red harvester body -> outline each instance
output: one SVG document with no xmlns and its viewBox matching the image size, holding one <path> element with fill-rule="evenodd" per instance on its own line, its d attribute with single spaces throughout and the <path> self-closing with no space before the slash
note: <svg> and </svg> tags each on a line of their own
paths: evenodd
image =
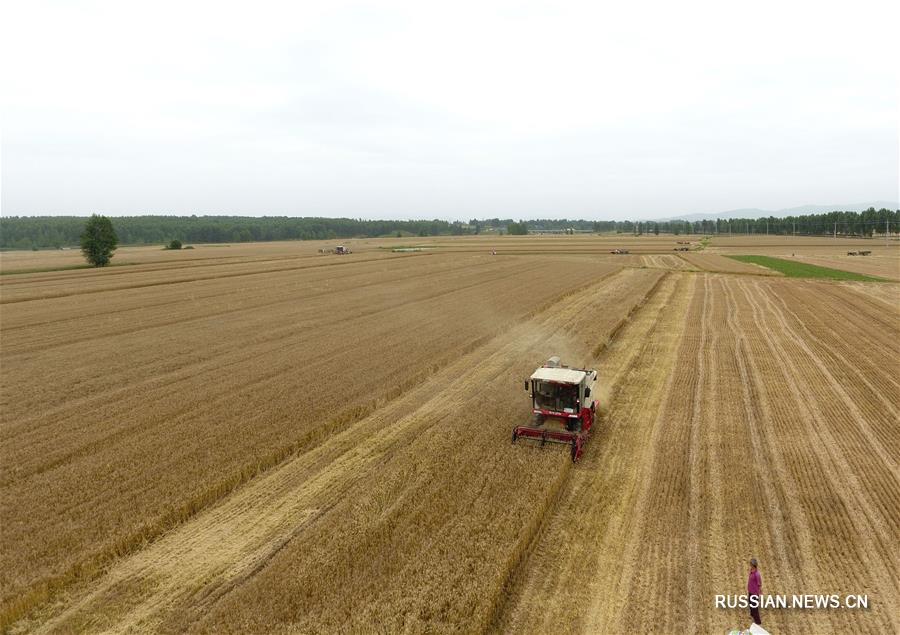
<svg viewBox="0 0 900 635">
<path fill-rule="evenodd" d="M 522 438 L 540 441 L 541 445 L 550 442 L 570 445 L 572 460 L 577 461 L 581 456 L 595 420 L 596 403 L 591 396 L 593 384 L 597 376 L 596 370 L 569 368 L 561 365 L 558 357 L 551 357 L 543 366 L 537 369 L 524 384 L 532 399 L 532 422 L 528 425 L 521 425 L 514 428 L 512 438 L 513 443 Z"/>
</svg>

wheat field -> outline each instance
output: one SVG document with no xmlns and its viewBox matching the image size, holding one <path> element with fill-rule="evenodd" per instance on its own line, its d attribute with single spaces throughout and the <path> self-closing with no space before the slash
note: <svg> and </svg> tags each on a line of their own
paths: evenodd
<svg viewBox="0 0 900 635">
<path fill-rule="evenodd" d="M 723 632 L 748 621 L 742 610 L 715 608 L 715 594 L 742 593 L 749 556 L 759 557 L 768 593 L 868 593 L 869 610 L 765 611 L 771 633 L 900 632 L 900 428 L 900 283 L 795 280 L 724 256 L 753 253 L 779 255 L 842 269 L 842 252 L 873 241 L 722 236 L 675 254 L 673 236 L 556 236 L 356 240 L 350 256 L 319 255 L 320 242 L 204 246 L 182 253 L 122 247 L 119 266 L 99 270 L 71 269 L 71 252 L 0 253 L 0 621 L 10 633 L 516 632 L 553 633 Z M 510 431 L 531 414 L 521 380 L 554 353 L 570 364 L 598 369 L 602 415 L 580 463 L 572 464 L 567 448 L 510 444 Z M 870 273 L 895 280 L 900 248 L 880 245 L 865 264 Z"/>
</svg>

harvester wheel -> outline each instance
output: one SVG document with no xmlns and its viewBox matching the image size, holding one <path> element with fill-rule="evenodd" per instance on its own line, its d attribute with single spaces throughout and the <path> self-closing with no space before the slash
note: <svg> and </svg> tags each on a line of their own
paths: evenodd
<svg viewBox="0 0 900 635">
<path fill-rule="evenodd" d="M 512 442 L 513 444 L 516 443 L 518 436 L 517 430 L 515 428 L 512 433 Z"/>
</svg>

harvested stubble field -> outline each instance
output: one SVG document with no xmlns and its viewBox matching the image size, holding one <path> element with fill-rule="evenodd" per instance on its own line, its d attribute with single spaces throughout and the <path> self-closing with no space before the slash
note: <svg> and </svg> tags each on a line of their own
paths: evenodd
<svg viewBox="0 0 900 635">
<path fill-rule="evenodd" d="M 836 256 L 798 256 L 794 258 L 800 262 L 883 278 L 900 282 L 900 261 L 888 255 L 858 256 L 838 255 Z"/>
<path fill-rule="evenodd" d="M 760 557 L 767 593 L 868 593 L 869 611 L 764 611 L 771 632 L 883 632 L 900 630 L 900 565 L 893 547 L 900 538 L 900 344 L 900 284 L 804 281 L 742 271 L 707 273 L 706 254 L 610 257 L 608 237 L 521 237 L 503 254 L 500 238 L 426 239 L 433 251 L 393 254 L 390 240 L 358 241 L 351 257 L 319 256 L 311 243 L 247 245 L 225 260 L 194 257 L 115 268 L 9 275 L 0 279 L 2 445 L 0 449 L 0 597 L 4 627 L 13 632 L 443 632 L 716 632 L 748 622 L 742 611 L 715 609 L 714 595 L 742 592 L 749 555 Z M 599 369 L 605 413 L 580 463 L 572 465 L 566 448 L 510 445 L 510 428 L 529 417 L 521 380 L 550 354 Z"/>
<path fill-rule="evenodd" d="M 703 271 L 726 273 L 735 273 L 755 275 L 768 275 L 777 276 L 782 274 L 771 269 L 757 265 L 738 261 L 719 254 L 709 253 L 704 252 L 702 253 L 695 253 L 681 254 L 681 258 L 685 261 L 690 264 L 692 268 Z"/>
</svg>

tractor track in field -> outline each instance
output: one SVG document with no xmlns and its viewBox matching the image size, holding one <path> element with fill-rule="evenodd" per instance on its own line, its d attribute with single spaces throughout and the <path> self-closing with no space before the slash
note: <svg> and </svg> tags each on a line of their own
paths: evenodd
<svg viewBox="0 0 900 635">
<path fill-rule="evenodd" d="M 818 390 L 822 398 L 828 394 L 837 395 L 843 407 L 843 417 L 860 422 L 857 433 L 889 469 L 900 483 L 900 472 L 896 455 L 892 455 L 873 431 L 868 422 L 882 419 L 887 427 L 898 420 L 897 408 L 880 391 L 874 390 L 872 384 L 858 371 L 854 372 L 853 365 L 846 356 L 841 355 L 838 346 L 826 346 L 821 338 L 816 337 L 787 305 L 781 297 L 776 300 L 766 294 L 765 299 L 768 307 L 790 338 L 792 342 L 805 356 L 797 355 L 797 359 L 810 359 L 827 385 Z M 857 381 L 867 388 L 856 401 L 848 392 Z M 834 369 L 848 368 L 851 375 L 848 382 L 837 381 Z M 794 326 L 789 325 L 786 314 L 793 318 Z M 894 382 L 893 391 L 899 390 L 900 386 Z M 836 349 L 835 358 L 830 355 Z M 874 403 L 877 399 L 880 405 Z"/>
<path fill-rule="evenodd" d="M 799 313 L 791 309 L 783 297 L 775 295 L 773 301 L 777 301 L 782 312 L 790 316 L 805 339 L 828 364 L 828 369 L 842 369 L 846 373 L 853 376 L 848 389 L 852 389 L 856 383 L 865 386 L 864 397 L 878 401 L 879 407 L 884 409 L 890 421 L 894 421 L 900 418 L 900 412 L 886 395 L 900 390 L 900 384 L 889 375 L 879 371 L 883 370 L 883 365 L 874 364 L 867 360 L 852 359 L 854 348 L 847 343 L 846 338 L 840 337 L 823 323 L 818 323 L 833 335 L 827 341 L 806 325 L 814 322 L 814 316 L 809 315 L 801 317 Z M 856 366 L 861 362 L 865 364 L 864 369 Z M 878 443 L 885 442 L 883 436 Z M 891 448 L 893 452 L 900 448 Z M 897 463 L 893 459 L 888 463 Z"/>
<path fill-rule="evenodd" d="M 880 306 L 881 310 L 896 311 L 898 303 L 900 303 L 900 283 L 887 283 L 875 284 L 860 282 L 843 282 L 841 286 L 850 292 L 849 299 L 851 303 L 855 303 L 855 298 L 860 297 L 865 298 L 869 302 L 874 304 Z"/>
<path fill-rule="evenodd" d="M 778 301 L 783 310 L 795 320 L 806 341 L 826 365 L 832 375 L 837 374 L 841 381 L 842 390 L 852 394 L 856 403 L 874 415 L 864 423 L 882 451 L 895 456 L 900 452 L 900 444 L 892 433 L 898 409 L 890 397 L 900 393 L 900 384 L 894 378 L 899 369 L 896 354 L 884 351 L 896 350 L 896 346 L 891 344 L 868 345 L 855 337 L 853 331 L 848 329 L 842 331 L 833 327 L 833 320 L 820 318 L 817 311 L 798 312 L 790 310 L 784 298 L 777 294 Z M 896 459 L 887 462 L 896 468 Z M 859 350 L 869 351 L 866 355 L 860 355 Z M 828 308 L 823 306 L 820 311 L 827 312 Z M 881 405 L 877 408 L 873 407 L 875 402 Z"/>
<path fill-rule="evenodd" d="M 747 441 L 753 457 L 758 457 L 761 473 L 780 476 L 771 479 L 766 490 L 760 483 L 752 488 L 752 501 L 733 515 L 739 518 L 746 518 L 765 505 L 769 507 L 771 516 L 782 524 L 776 531 L 769 531 L 766 541 L 744 547 L 744 551 L 771 552 L 773 562 L 781 565 L 776 583 L 787 589 L 822 588 L 817 569 L 804 561 L 805 555 L 815 553 L 816 543 L 812 528 L 803 514 L 791 513 L 791 522 L 784 522 L 802 496 L 795 480 L 786 476 L 791 474 L 778 441 L 767 429 L 766 422 L 771 419 L 771 407 L 766 392 L 755 380 L 761 372 L 749 350 L 748 339 L 754 335 L 739 324 L 740 315 L 734 290 L 728 285 L 722 285 L 728 307 L 727 318 L 734 349 L 734 364 L 740 380 L 742 412 L 746 422 L 745 426 Z"/>
<path fill-rule="evenodd" d="M 797 386 L 798 394 L 815 396 L 808 406 L 816 420 L 829 423 L 834 420 L 857 422 L 857 426 L 848 429 L 842 425 L 833 433 L 831 425 L 815 427 L 823 442 L 820 447 L 837 449 L 826 463 L 834 464 L 841 468 L 840 472 L 846 474 L 853 484 L 853 491 L 859 492 L 865 503 L 857 513 L 867 517 L 868 510 L 881 508 L 888 514 L 900 504 L 900 497 L 894 496 L 892 501 L 879 504 L 871 498 L 873 493 L 884 492 L 877 481 L 868 483 L 865 488 L 858 481 L 858 474 L 865 474 L 860 469 L 851 467 L 849 461 L 856 457 L 867 457 L 863 460 L 868 464 L 872 451 L 881 460 L 874 465 L 883 465 L 889 472 L 881 477 L 890 481 L 892 476 L 894 485 L 900 484 L 900 472 L 895 461 L 884 449 L 871 432 L 867 422 L 880 414 L 878 409 L 870 410 L 864 414 L 839 382 L 835 380 L 828 367 L 793 330 L 778 307 L 773 304 L 767 294 L 761 294 L 767 313 L 772 316 L 784 336 L 781 340 L 781 358 L 790 376 L 803 384 Z M 874 523 L 873 527 L 886 545 L 890 543 L 886 528 L 880 527 L 880 523 Z M 833 395 L 832 408 L 826 413 L 817 404 L 827 402 Z M 762 302 L 754 305 L 754 311 L 763 312 Z M 748 299 L 752 295 L 745 289 Z M 875 519 L 868 517 L 870 523 Z"/>
<path fill-rule="evenodd" d="M 896 579 L 897 569 L 888 547 L 892 542 L 878 510 L 885 508 L 872 499 L 872 493 L 859 486 L 847 488 L 846 482 L 856 482 L 866 462 L 854 445 L 843 440 L 860 425 L 865 425 L 865 418 L 834 411 L 844 403 L 845 396 L 831 391 L 821 392 L 822 367 L 797 344 L 793 330 L 777 313 L 767 308 L 766 299 L 745 284 L 740 284 L 741 301 L 747 303 L 755 324 L 771 324 L 780 326 L 758 334 L 753 356 L 769 361 L 770 370 L 761 370 L 767 377 L 780 377 L 781 381 L 769 381 L 766 385 L 774 406 L 786 410 L 773 418 L 796 429 L 788 436 L 810 439 L 810 454 L 801 458 L 798 454 L 787 464 L 786 481 L 795 480 L 799 483 L 798 498 L 790 507 L 808 516 L 811 536 L 819 538 L 835 536 L 845 545 L 839 550 L 816 548 L 827 574 L 819 581 L 832 589 L 835 585 L 834 572 L 840 571 L 843 576 L 839 583 L 846 589 L 865 588 L 864 575 L 882 581 Z M 854 536 L 868 536 L 866 550 L 850 537 Z M 839 623 L 832 622 L 832 628 L 844 630 L 850 627 L 847 622 Z M 862 462 L 855 468 L 849 462 L 857 455 Z M 852 567 L 850 563 L 867 561 L 865 568 Z M 835 614 L 833 620 L 847 620 L 846 614 Z M 832 408 L 825 412 L 819 404 L 832 403 Z M 803 406 L 790 408 L 800 399 L 805 402 Z M 880 465 L 876 460 L 868 469 L 879 469 Z M 779 451 L 789 455 L 793 453 L 781 446 Z M 879 555 L 871 557 L 868 550 L 873 550 Z M 883 478 L 892 479 L 889 471 Z M 893 491 L 899 483 L 893 480 Z"/>
</svg>

